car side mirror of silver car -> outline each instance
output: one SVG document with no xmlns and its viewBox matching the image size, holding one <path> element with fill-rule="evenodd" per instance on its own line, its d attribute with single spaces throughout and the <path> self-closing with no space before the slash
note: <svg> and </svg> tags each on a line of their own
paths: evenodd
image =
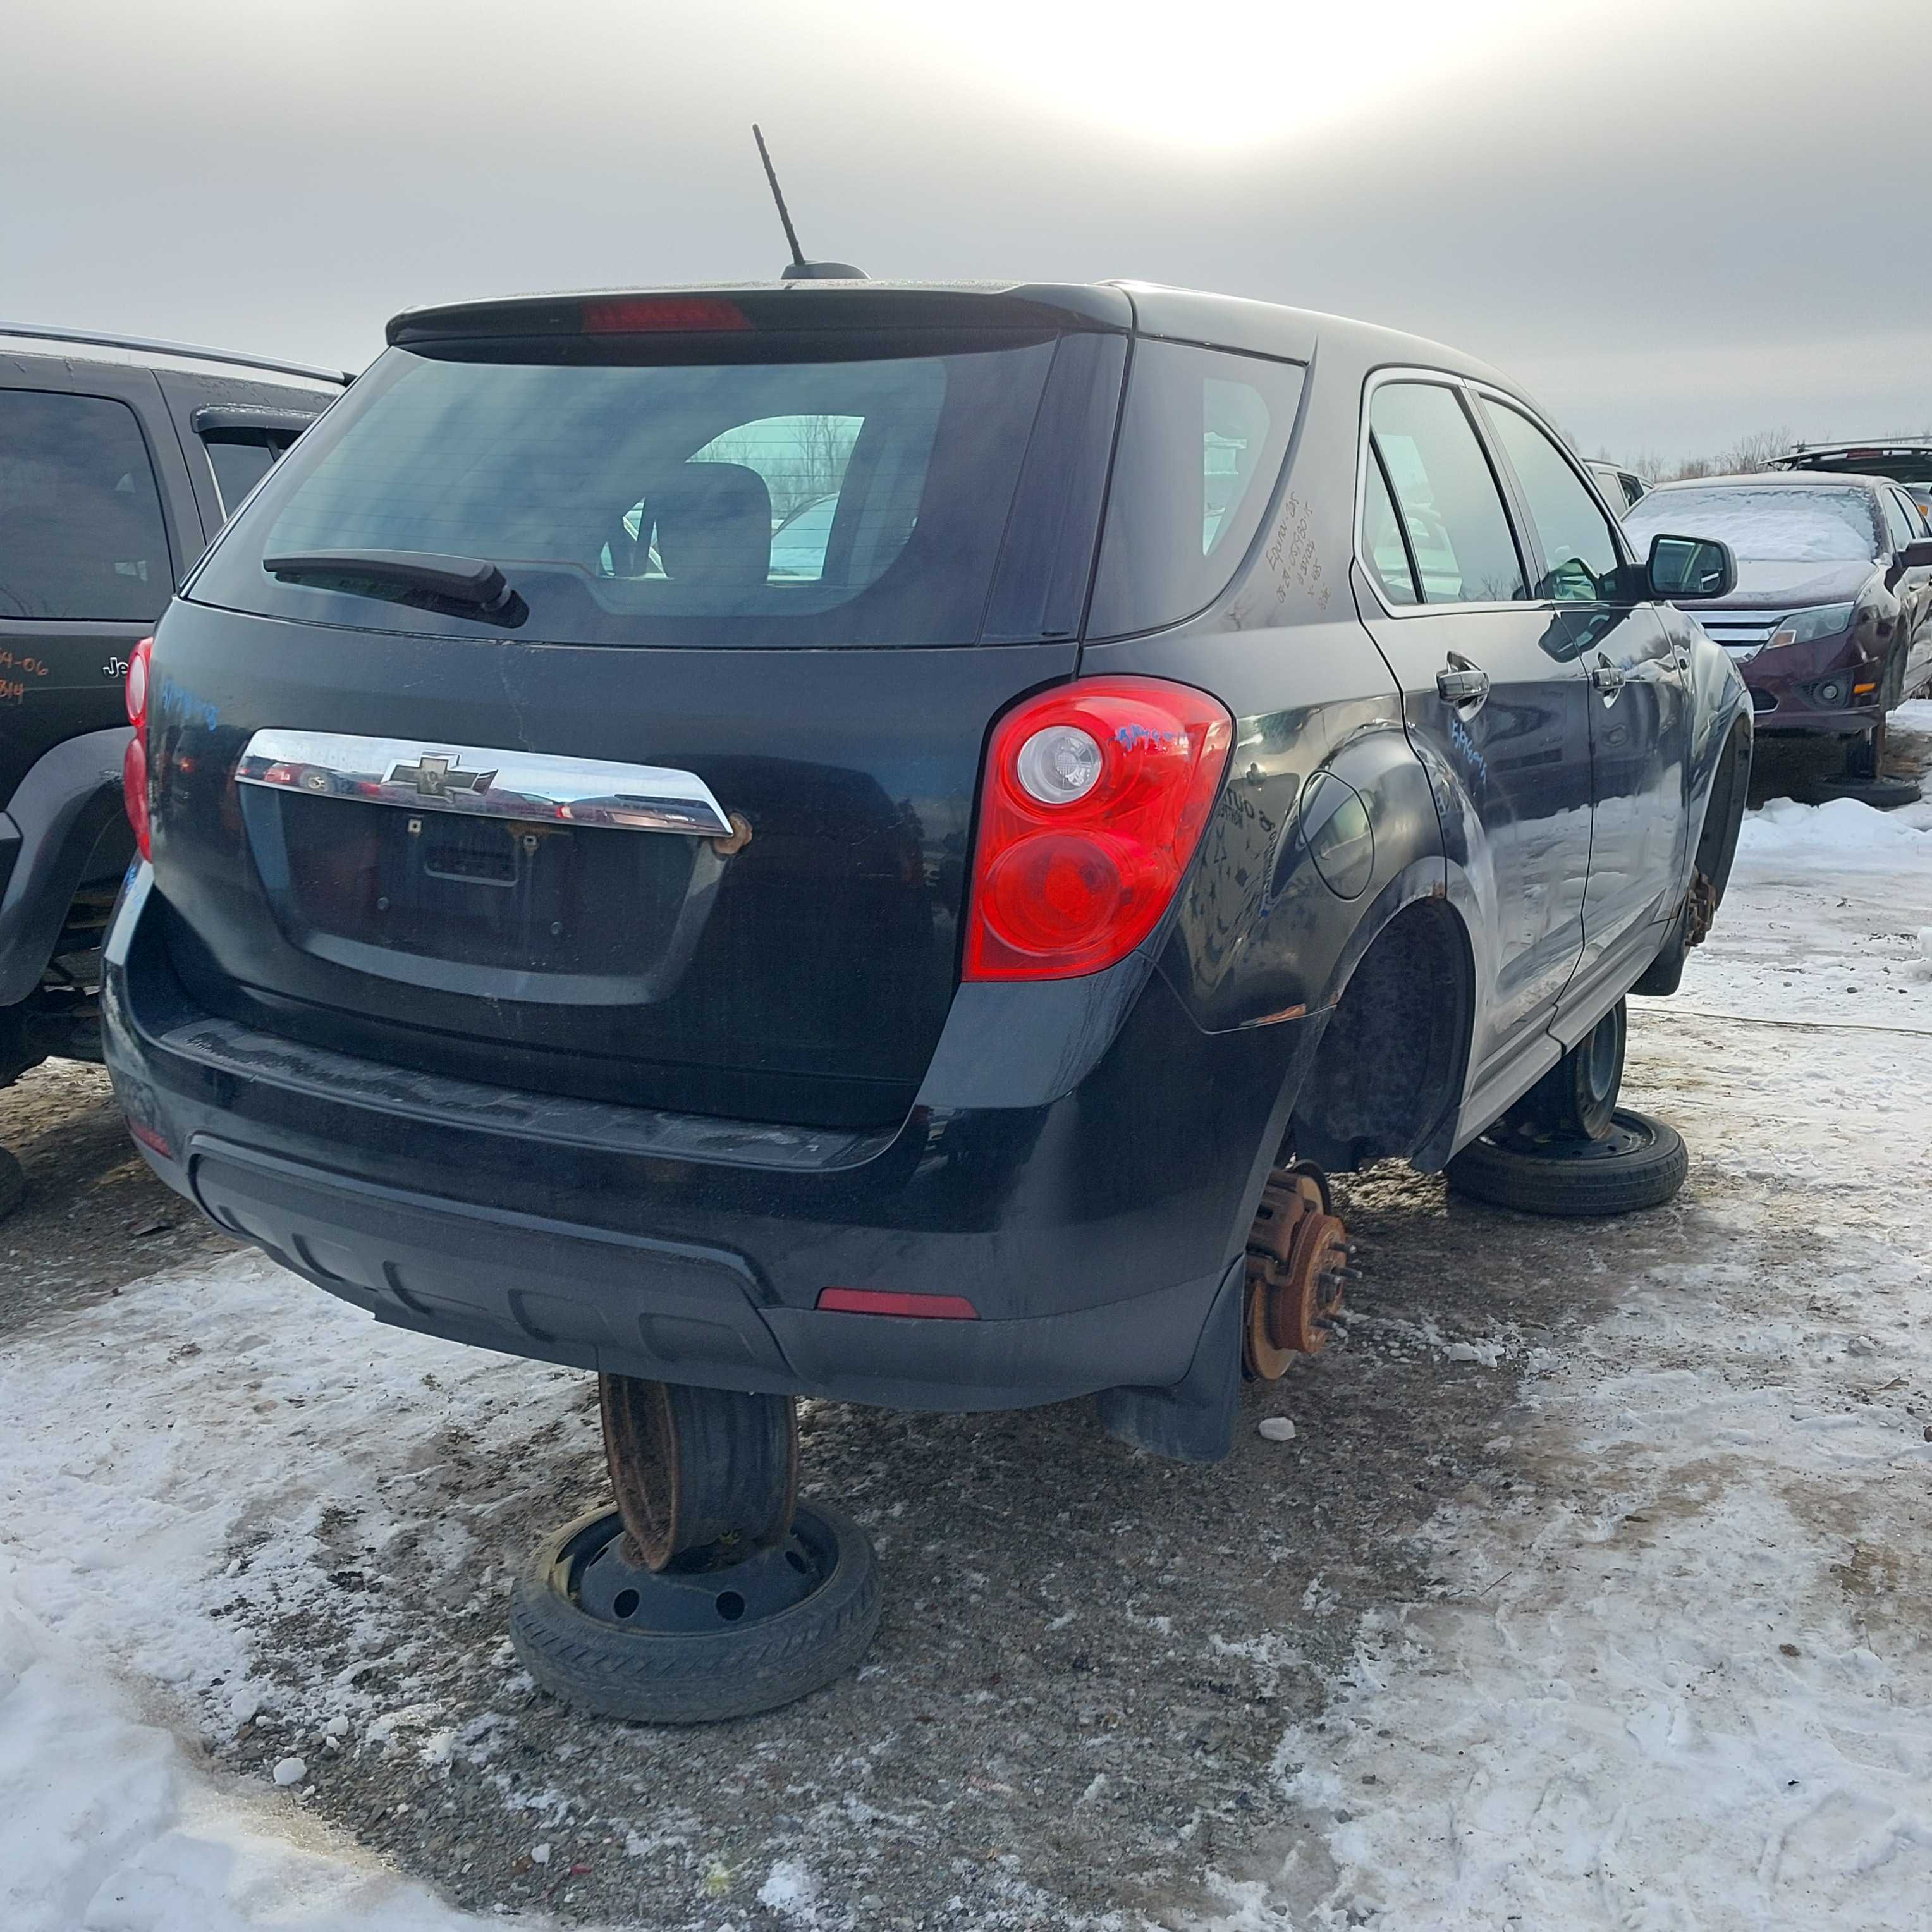
<svg viewBox="0 0 1932 1932">
<path fill-rule="evenodd" d="M 1897 561 L 1900 568 L 1909 569 L 1932 567 L 1932 539 L 1918 539 L 1909 543 L 1898 556 Z"/>
<path fill-rule="evenodd" d="M 1734 555 L 1728 544 L 1714 540 L 1660 533 L 1652 541 L 1647 567 L 1651 594 L 1657 598 L 1675 600 L 1709 599 L 1724 597 L 1736 587 L 1737 569 Z"/>
</svg>

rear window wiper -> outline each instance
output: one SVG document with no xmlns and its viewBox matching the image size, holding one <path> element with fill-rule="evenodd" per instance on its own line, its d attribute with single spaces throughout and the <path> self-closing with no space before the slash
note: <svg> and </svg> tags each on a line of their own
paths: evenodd
<svg viewBox="0 0 1932 1932">
<path fill-rule="evenodd" d="M 371 549 L 335 549 L 283 554 L 263 557 L 263 570 L 279 579 L 363 595 L 411 601 L 415 598 L 444 605 L 457 605 L 492 617 L 502 617 L 520 604 L 499 566 L 487 559 L 453 554 Z"/>
</svg>

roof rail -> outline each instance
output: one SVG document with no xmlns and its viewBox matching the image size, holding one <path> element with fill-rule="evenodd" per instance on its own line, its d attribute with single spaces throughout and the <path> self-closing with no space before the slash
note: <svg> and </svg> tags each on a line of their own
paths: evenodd
<svg viewBox="0 0 1932 1932">
<path fill-rule="evenodd" d="M 0 321 L 0 336 L 169 354 L 343 384 L 353 382 L 355 374 L 236 352 L 140 337 Z"/>
<path fill-rule="evenodd" d="M 1889 435 L 1870 437 L 1834 440 L 1823 442 L 1797 442 L 1790 445 L 1786 454 L 1829 451 L 1868 448 L 1876 451 L 1894 448 L 1915 449 L 1932 448 L 1932 435 Z"/>
</svg>

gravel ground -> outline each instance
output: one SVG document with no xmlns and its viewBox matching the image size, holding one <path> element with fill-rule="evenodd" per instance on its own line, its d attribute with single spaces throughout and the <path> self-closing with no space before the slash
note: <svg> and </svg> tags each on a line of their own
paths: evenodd
<svg viewBox="0 0 1932 1932">
<path fill-rule="evenodd" d="M 914 1417 L 825 1403 L 807 1408 L 806 1484 L 854 1508 L 880 1548 L 886 1612 L 861 1673 L 785 1712 L 690 1732 L 588 1721 L 529 1687 L 502 1642 L 502 1579 L 547 1528 L 599 1498 L 603 1481 L 590 1378 L 382 1331 L 316 1295 L 298 1305 L 380 1356 L 395 1396 L 359 1480 L 336 1478 L 317 1508 L 290 1440 L 274 1384 L 290 1339 L 245 1333 L 207 1381 L 262 1416 L 261 1455 L 291 1458 L 285 1517 L 247 1508 L 227 1540 L 232 1584 L 208 1614 L 238 1620 L 255 1659 L 244 1702 L 230 1678 L 200 1685 L 200 1737 L 216 1765 L 265 1775 L 294 1748 L 309 1758 L 310 1808 L 465 1906 L 548 1906 L 564 1919 L 657 1926 L 776 1927 L 797 1918 L 784 1886 L 758 1900 L 788 1861 L 809 1873 L 825 1924 L 1048 1926 L 1132 1909 L 1167 1920 L 1212 1905 L 1200 1876 L 1274 1859 L 1283 1828 L 1271 1774 L 1285 1728 L 1314 1726 L 1366 1610 L 1429 1594 L 1438 1556 L 1418 1535 L 1439 1504 L 1485 1496 L 1504 1509 L 1535 1480 L 1507 1443 L 1522 1352 L 1555 1348 L 1648 1270 L 1710 1256 L 1717 1234 L 1685 1209 L 1582 1227 L 1524 1220 L 1448 1198 L 1442 1184 L 1392 1167 L 1348 1183 L 1346 1210 L 1370 1269 L 1346 1344 L 1248 1396 L 1234 1455 L 1217 1468 L 1174 1466 L 1109 1442 L 1084 1403 L 995 1418 Z M 172 1198 L 122 1176 L 120 1151 L 104 1145 L 97 1188 L 128 1187 L 118 1248 L 128 1275 L 148 1268 L 134 1228 L 177 1215 Z M 178 1336 L 128 1335 L 130 1372 Z M 1270 1413 L 1293 1418 L 1292 1442 L 1263 1441 L 1252 1424 Z M 98 1097 L 98 1076 L 71 1069 L 63 1084 Z M 88 1273 L 95 1297 L 116 1270 L 101 1257 Z M 339 1745 L 324 1730 L 346 1708 L 353 1721 Z M 239 1302 L 228 1328 L 254 1328 Z"/>
<path fill-rule="evenodd" d="M 1829 1276 L 1802 1178 L 1772 1150 L 1712 1159 L 1692 1132 L 1690 1183 L 1672 1207 L 1616 1222 L 1545 1222 L 1473 1206 L 1396 1166 L 1348 1180 L 1339 1191 L 1368 1268 L 1342 1344 L 1246 1396 L 1234 1454 L 1208 1469 L 1167 1465 L 1106 1441 L 1084 1403 L 997 1418 L 931 1418 L 808 1404 L 805 1485 L 853 1508 L 880 1547 L 886 1601 L 879 1640 L 860 1672 L 788 1711 L 724 1726 L 676 1731 L 585 1720 L 534 1690 L 503 1640 L 506 1579 L 545 1529 L 599 1498 L 604 1486 L 590 1378 L 385 1330 L 230 1247 L 148 1178 L 121 1138 L 98 1071 L 60 1064 L 0 1096 L 0 1137 L 26 1160 L 33 1195 L 1 1232 L 0 1335 L 72 1366 L 74 1347 L 118 1351 L 96 1424 L 41 1418 L 50 1488 L 13 1488 L 8 1531 L 30 1549 L 76 1486 L 110 1497 L 118 1482 L 137 1519 L 218 1524 L 218 1551 L 177 1587 L 178 1641 L 165 1665 L 129 1666 L 165 1684 L 164 1714 L 217 1770 L 266 1775 L 295 1751 L 305 1765 L 290 1804 L 472 1910 L 544 1910 L 567 1923 L 711 1928 L 1174 1924 L 1225 1906 L 1229 1884 L 1292 1868 L 1294 1902 L 1322 1898 L 1353 1808 L 1377 1815 L 1376 1773 L 1319 1808 L 1284 1802 L 1284 1738 L 1318 1741 L 1376 1618 L 1466 1589 L 1470 1548 L 1444 1538 L 1573 1506 L 1592 1482 L 1588 1448 L 1554 1461 L 1519 1397 L 1533 1368 L 1573 1354 L 1676 1275 L 1734 1262 L 1743 1232 L 1787 1274 Z M 1700 1112 L 1754 1104 L 1728 1072 L 1763 1052 L 1756 1022 L 1645 1006 L 1633 1032 L 1628 1097 L 1693 1127 Z M 1799 1029 L 1787 1057 L 1828 1065 L 1829 1036 Z M 1293 1418 L 1292 1442 L 1262 1440 L 1253 1425 L 1270 1414 Z M 73 1583 L 127 1556 L 82 1555 Z"/>
</svg>

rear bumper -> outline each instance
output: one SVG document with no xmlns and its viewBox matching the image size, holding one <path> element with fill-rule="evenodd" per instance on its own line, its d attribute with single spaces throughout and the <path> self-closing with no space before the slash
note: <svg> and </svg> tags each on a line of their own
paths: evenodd
<svg viewBox="0 0 1932 1932">
<path fill-rule="evenodd" d="M 297 1274 L 389 1322 L 507 1352 L 655 1378 L 936 1409 L 1022 1407 L 1119 1386 L 1168 1387 L 1186 1375 L 1218 1288 L 1240 1255 L 1262 1180 L 1321 1031 L 1321 1018 L 1216 1035 L 1200 1032 L 1144 955 L 1085 982 L 961 988 L 918 1103 L 900 1127 L 870 1135 L 719 1121 L 484 1087 L 295 1044 L 197 1011 L 167 962 L 165 907 L 145 866 L 130 882 L 110 938 L 103 999 L 107 1063 L 146 1159 L 167 1184 Z M 827 1286 L 966 1297 L 979 1320 L 934 1320 L 831 1312 L 814 1306 Z"/>
</svg>

